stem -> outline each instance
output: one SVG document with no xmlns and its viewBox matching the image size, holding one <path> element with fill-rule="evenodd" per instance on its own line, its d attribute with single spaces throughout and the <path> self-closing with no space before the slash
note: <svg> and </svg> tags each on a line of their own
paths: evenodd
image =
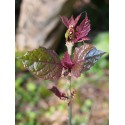
<svg viewBox="0 0 125 125">
<path fill-rule="evenodd" d="M 69 92 L 70 92 L 69 96 L 68 109 L 68 125 L 72 125 L 72 101 L 71 88 L 71 74 L 69 77 Z M 72 48 L 74 44 L 70 41 L 68 41 L 67 40 L 66 45 L 68 52 L 68 53 L 71 57 L 72 52 Z"/>
<path fill-rule="evenodd" d="M 71 90 L 71 77 L 70 75 L 70 80 L 68 81 L 70 81 L 69 85 L 70 97 L 68 105 L 68 125 L 72 125 L 72 121 L 71 123 L 72 119 L 72 103 Z"/>
<path fill-rule="evenodd" d="M 68 50 L 68 54 L 71 56 L 73 44 L 72 42 L 66 42 L 67 50 Z"/>
<path fill-rule="evenodd" d="M 71 124 L 72 118 L 72 105 L 70 103 L 68 106 L 68 125 L 73 125 Z"/>
</svg>

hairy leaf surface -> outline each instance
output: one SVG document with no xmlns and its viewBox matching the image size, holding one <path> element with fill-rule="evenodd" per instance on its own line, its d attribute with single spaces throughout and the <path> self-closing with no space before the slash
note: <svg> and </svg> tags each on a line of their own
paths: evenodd
<svg viewBox="0 0 125 125">
<path fill-rule="evenodd" d="M 62 70 L 62 66 L 59 58 L 58 57 L 58 56 L 54 50 L 49 50 L 43 47 L 41 47 L 32 51 L 28 51 L 24 56 L 20 57 L 20 58 L 22 61 L 25 67 L 30 71 L 36 76 L 43 79 L 48 80 L 55 80 L 59 79 L 59 78 L 61 75 Z"/>
<path fill-rule="evenodd" d="M 100 58 L 100 57 L 105 53 L 101 51 L 96 49 L 93 45 L 85 43 L 83 43 L 85 44 L 80 47 L 76 47 L 75 50 L 73 60 L 74 66 L 72 67 L 71 74 L 76 77 L 79 77 L 81 73 L 85 71 L 90 69 Z"/>
</svg>

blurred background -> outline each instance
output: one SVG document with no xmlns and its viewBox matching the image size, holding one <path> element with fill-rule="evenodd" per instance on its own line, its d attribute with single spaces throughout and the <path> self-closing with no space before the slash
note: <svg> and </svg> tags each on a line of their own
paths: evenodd
<svg viewBox="0 0 125 125">
<path fill-rule="evenodd" d="M 106 52 L 107 52 L 97 63 L 92 69 L 81 75 L 81 77 L 77 79 L 72 82 L 73 87 L 76 88 L 77 92 L 74 99 L 73 110 L 73 125 L 109 125 L 108 119 L 109 120 L 108 114 L 109 110 L 109 104 L 108 106 L 109 98 L 109 85 L 108 87 L 109 79 L 109 56 L 108 54 L 109 50 L 108 46 L 109 46 L 109 0 L 15 0 L 15 29 L 16 43 L 15 56 L 19 56 L 24 54 L 27 50 L 31 50 L 42 46 L 53 49 L 57 52 L 61 59 L 63 54 L 66 50 L 65 43 L 65 39 L 64 35 L 66 30 L 65 26 L 61 22 L 60 15 L 64 15 L 69 17 L 73 14 L 75 18 L 79 13 L 86 11 L 91 22 L 91 30 L 89 34 L 91 40 L 86 42 L 94 44 L 97 48 Z M 67 125 L 67 102 L 60 100 L 47 89 L 53 83 L 49 81 L 43 81 L 34 77 L 30 72 L 25 69 L 20 61 L 16 60 L 16 81 L 15 85 L 16 95 L 15 99 L 16 101 L 16 125 Z M 60 79 L 56 85 L 62 90 L 64 90 L 66 81 L 65 79 Z M 83 12 L 81 21 L 85 15 Z"/>
</svg>

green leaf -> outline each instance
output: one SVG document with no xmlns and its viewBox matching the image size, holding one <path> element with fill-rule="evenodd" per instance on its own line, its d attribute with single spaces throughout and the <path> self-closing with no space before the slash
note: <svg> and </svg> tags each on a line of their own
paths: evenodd
<svg viewBox="0 0 125 125">
<path fill-rule="evenodd" d="M 41 78 L 45 80 L 56 80 L 60 78 L 62 70 L 62 66 L 60 62 L 60 58 L 59 60 L 58 56 L 54 50 L 49 50 L 43 47 L 39 47 L 41 48 L 35 49 L 36 50 L 26 52 L 22 57 L 19 57 L 19 59 L 21 59 L 23 63 L 25 68 L 26 68 L 30 71 L 36 76 L 39 78 Z"/>
</svg>

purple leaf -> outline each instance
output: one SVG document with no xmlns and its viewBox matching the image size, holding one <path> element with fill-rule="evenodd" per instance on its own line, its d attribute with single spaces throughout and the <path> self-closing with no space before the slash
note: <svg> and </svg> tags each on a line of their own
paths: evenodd
<svg viewBox="0 0 125 125">
<path fill-rule="evenodd" d="M 90 44 L 83 43 L 85 44 L 80 47 L 77 47 L 75 48 L 73 60 L 74 66 L 72 67 L 71 74 L 76 77 L 79 77 L 82 71 L 84 61 L 87 54 L 87 53 L 94 47 Z"/>
<path fill-rule="evenodd" d="M 90 40 L 90 38 L 88 37 L 84 37 L 83 40 Z"/>
<path fill-rule="evenodd" d="M 79 32 L 83 31 L 87 29 L 88 33 L 90 30 L 90 20 L 88 19 L 87 12 L 85 18 L 82 22 L 81 22 L 79 26 L 76 27 L 76 31 Z"/>
<path fill-rule="evenodd" d="M 90 22 L 88 18 L 87 13 L 86 14 L 85 19 L 81 22 L 79 26 L 76 26 L 82 14 L 82 13 L 80 14 L 74 19 L 72 15 L 71 17 L 68 21 L 68 18 L 64 16 L 61 17 L 62 21 L 67 28 L 68 28 L 67 32 L 66 36 L 67 34 L 66 38 L 68 41 L 68 39 L 72 42 L 74 43 L 81 42 L 85 40 L 89 40 L 89 38 L 87 36 L 90 30 Z"/>
<path fill-rule="evenodd" d="M 77 46 L 75 49 L 73 60 L 74 65 L 71 70 L 71 74 L 76 77 L 79 77 L 81 74 L 83 72 L 90 69 L 101 57 L 105 52 L 103 52 L 99 50 L 98 50 L 93 46 L 91 44 L 83 43 L 85 44 L 78 48 Z"/>
<path fill-rule="evenodd" d="M 67 17 L 63 16 L 61 16 L 61 19 L 64 25 L 68 28 L 69 27 L 69 23 L 67 22 L 69 22 Z"/>
<path fill-rule="evenodd" d="M 87 14 L 86 12 L 86 16 L 85 19 L 81 22 L 79 26 L 76 27 L 76 29 L 75 36 L 76 36 L 74 40 L 72 41 L 75 43 L 79 41 L 88 40 L 90 39 L 86 39 L 86 37 L 88 34 L 90 30 L 90 21 L 88 19 Z"/>
<path fill-rule="evenodd" d="M 82 31 L 76 32 L 75 33 L 76 37 L 79 39 L 83 38 L 88 35 L 88 33 L 90 30 L 90 28 L 88 27 Z"/>
<path fill-rule="evenodd" d="M 68 25 L 73 25 L 74 28 L 75 22 L 75 21 L 72 15 L 71 18 L 70 18 L 68 23 L 70 24 Z"/>
<path fill-rule="evenodd" d="M 82 13 L 78 15 L 75 19 L 75 27 L 78 22 L 82 14 Z"/>
<path fill-rule="evenodd" d="M 22 61 L 25 67 L 30 71 L 36 76 L 43 79 L 48 80 L 56 80 L 60 78 L 62 70 L 62 66 L 59 58 L 58 57 L 58 56 L 54 50 L 49 50 L 43 47 L 41 47 L 32 51 L 27 52 L 24 56 L 20 57 L 20 58 Z"/>
<path fill-rule="evenodd" d="M 64 25 L 68 28 L 72 25 L 74 28 L 78 22 L 80 18 L 82 13 L 80 14 L 74 19 L 72 15 L 71 17 L 68 21 L 68 18 L 64 16 L 61 16 L 61 19 Z"/>
<path fill-rule="evenodd" d="M 65 52 L 64 56 L 61 62 L 63 67 L 66 69 L 71 69 L 74 64 L 73 63 L 71 59 L 69 54 L 67 53 L 69 52 Z"/>
<path fill-rule="evenodd" d="M 60 92 L 57 87 L 54 86 L 50 89 L 49 90 L 51 91 L 58 97 L 61 99 L 66 99 L 67 98 L 65 93 Z"/>
<path fill-rule="evenodd" d="M 100 50 L 97 50 L 95 47 L 91 49 L 86 56 L 85 59 L 82 71 L 86 71 L 90 69 L 101 57 L 104 53 L 105 54 L 106 53 Z"/>
</svg>

